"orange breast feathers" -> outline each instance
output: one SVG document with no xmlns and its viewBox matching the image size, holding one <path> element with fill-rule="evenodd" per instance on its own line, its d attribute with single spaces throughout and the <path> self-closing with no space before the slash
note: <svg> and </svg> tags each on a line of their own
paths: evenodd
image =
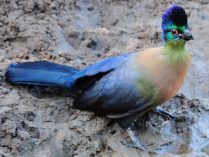
<svg viewBox="0 0 209 157">
<path fill-rule="evenodd" d="M 152 94 L 155 98 L 154 97 L 156 103 L 160 104 L 168 100 L 177 94 L 183 83 L 191 63 L 191 57 L 187 51 L 186 50 L 175 52 L 176 51 L 171 52 L 167 52 L 165 48 L 164 47 L 160 47 L 158 48 L 154 48 L 146 50 L 143 52 L 138 54 L 137 64 L 139 65 L 140 73 L 143 73 L 144 79 L 148 80 L 153 81 L 155 85 L 155 89 Z"/>
</svg>

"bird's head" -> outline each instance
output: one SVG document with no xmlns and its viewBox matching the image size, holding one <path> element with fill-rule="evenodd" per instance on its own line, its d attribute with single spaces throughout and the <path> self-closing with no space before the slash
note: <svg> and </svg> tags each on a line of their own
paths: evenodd
<svg viewBox="0 0 209 157">
<path fill-rule="evenodd" d="M 170 42 L 181 42 L 185 43 L 185 42 L 193 39 L 193 37 L 191 33 L 191 30 L 188 25 L 187 20 L 187 15 L 185 11 L 182 7 L 175 5 L 174 5 L 171 7 L 163 14 L 162 19 L 162 36 L 163 40 L 165 43 Z"/>
</svg>

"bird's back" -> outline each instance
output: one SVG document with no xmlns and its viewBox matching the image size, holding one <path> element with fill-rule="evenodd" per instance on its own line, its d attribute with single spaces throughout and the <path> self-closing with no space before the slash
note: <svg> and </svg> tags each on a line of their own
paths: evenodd
<svg viewBox="0 0 209 157">
<path fill-rule="evenodd" d="M 161 48 L 154 48 L 146 50 L 142 52 L 137 53 L 133 53 L 121 66 L 116 69 L 105 75 L 86 91 L 75 100 L 74 106 L 80 109 L 91 110 L 97 113 L 110 115 L 108 117 L 115 118 L 119 118 L 123 117 L 128 116 L 137 112 L 141 113 L 151 109 L 157 105 L 164 102 L 174 96 L 177 92 L 181 86 L 186 75 L 186 73 L 190 64 L 190 56 L 180 57 L 174 62 L 171 58 L 174 56 L 168 56 L 163 52 L 164 48 L 160 47 Z"/>
<path fill-rule="evenodd" d="M 74 106 L 80 109 L 84 109 L 91 110 L 98 113 L 103 114 L 123 114 L 130 110 L 135 108 L 137 101 L 142 101 L 143 97 L 141 96 L 137 86 L 137 80 L 140 76 L 137 70 L 132 70 L 134 69 L 133 62 L 135 59 L 136 54 L 130 54 L 128 60 L 121 65 L 121 66 L 114 70 L 104 76 L 99 80 L 85 92 L 80 95 L 74 102 Z"/>
</svg>

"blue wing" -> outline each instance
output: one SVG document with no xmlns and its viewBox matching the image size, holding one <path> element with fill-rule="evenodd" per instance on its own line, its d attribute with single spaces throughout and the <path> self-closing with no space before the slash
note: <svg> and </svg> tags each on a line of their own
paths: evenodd
<svg viewBox="0 0 209 157">
<path fill-rule="evenodd" d="M 68 78 L 65 85 L 67 88 L 71 88 L 75 86 L 78 87 L 82 86 L 86 83 L 90 83 L 90 82 L 98 79 L 105 74 L 106 74 L 111 71 L 119 67 L 130 57 L 132 53 L 129 53 L 109 58 L 92 65 L 82 70 L 81 70 L 73 75 L 73 76 Z"/>
</svg>

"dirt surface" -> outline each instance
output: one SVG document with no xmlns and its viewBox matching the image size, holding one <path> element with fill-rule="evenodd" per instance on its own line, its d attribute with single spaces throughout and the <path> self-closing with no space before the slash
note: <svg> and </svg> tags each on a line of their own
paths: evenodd
<svg viewBox="0 0 209 157">
<path fill-rule="evenodd" d="M 185 1 L 175 0 L 176 4 L 182 5 L 186 10 L 189 16 L 189 24 L 192 29 L 195 40 L 188 43 L 188 47 L 193 57 L 192 65 L 187 79 L 184 86 L 176 97 L 163 106 L 179 118 L 169 121 L 154 113 L 150 113 L 142 118 L 139 124 L 139 133 L 144 143 L 151 144 L 153 149 L 157 149 L 157 154 L 152 154 L 122 145 L 121 141 L 130 141 L 127 133 L 116 124 L 109 124 L 110 120 L 104 117 L 98 117 L 92 113 L 80 111 L 72 108 L 72 100 L 66 93 L 62 94 L 58 91 L 49 91 L 49 95 L 46 91 L 37 94 L 37 88 L 13 86 L 5 82 L 4 78 L 0 77 L 0 156 L 5 157 L 85 157 L 89 156 L 98 157 L 209 157 L 209 151 L 209 84 L 209 53 L 208 49 L 209 37 L 209 0 Z M 48 60 L 81 68 L 107 57 L 131 51 L 140 51 L 147 48 L 161 46 L 161 15 L 174 1 L 162 0 L 99 0 L 61 0 L 57 1 L 51 0 L 0 0 L 0 73 L 4 74 L 6 68 L 10 63 L 39 60 Z"/>
</svg>

